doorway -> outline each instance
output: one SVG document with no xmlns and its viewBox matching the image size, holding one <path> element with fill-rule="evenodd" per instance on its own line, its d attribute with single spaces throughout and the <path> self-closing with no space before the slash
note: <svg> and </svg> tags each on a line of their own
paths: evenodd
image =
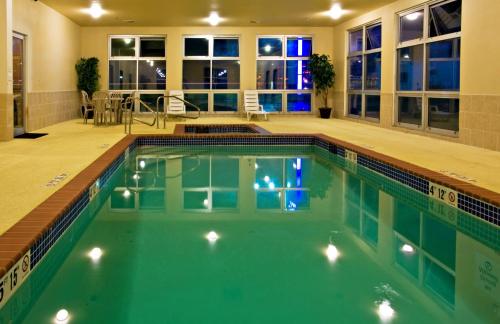
<svg viewBox="0 0 500 324">
<path fill-rule="evenodd" d="M 26 110 L 25 77 L 25 36 L 13 32 L 13 89 L 14 129 L 14 137 L 25 133 Z"/>
</svg>

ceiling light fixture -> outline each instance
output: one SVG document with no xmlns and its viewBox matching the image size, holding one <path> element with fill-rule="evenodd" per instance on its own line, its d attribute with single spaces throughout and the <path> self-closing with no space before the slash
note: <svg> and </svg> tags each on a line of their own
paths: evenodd
<svg viewBox="0 0 500 324">
<path fill-rule="evenodd" d="M 100 3 L 96 1 L 93 1 L 89 9 L 87 11 L 91 16 L 92 18 L 97 19 L 101 17 L 104 13 L 104 12 Z"/>
<path fill-rule="evenodd" d="M 340 4 L 336 3 L 331 8 L 329 12 L 329 16 L 333 19 L 337 20 L 338 19 L 343 15 L 344 11 L 342 8 Z"/>
<path fill-rule="evenodd" d="M 222 20 L 220 16 L 219 16 L 217 12 L 211 12 L 207 20 L 211 26 L 215 26 L 219 25 L 219 24 Z"/>
</svg>

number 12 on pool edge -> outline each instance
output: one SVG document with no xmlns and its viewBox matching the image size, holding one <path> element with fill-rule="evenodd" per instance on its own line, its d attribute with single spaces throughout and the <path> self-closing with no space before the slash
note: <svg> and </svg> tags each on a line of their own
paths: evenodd
<svg viewBox="0 0 500 324">
<path fill-rule="evenodd" d="M 446 187 L 430 182 L 429 183 L 429 196 L 433 197 L 446 203 L 452 206 L 457 207 L 457 192 Z"/>
</svg>

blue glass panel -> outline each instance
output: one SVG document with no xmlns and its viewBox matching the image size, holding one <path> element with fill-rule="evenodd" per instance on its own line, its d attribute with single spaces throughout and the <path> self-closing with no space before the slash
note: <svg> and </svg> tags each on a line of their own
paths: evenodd
<svg viewBox="0 0 500 324">
<path fill-rule="evenodd" d="M 290 158 L 286 159 L 285 168 L 285 184 L 287 188 L 306 188 L 317 189 L 317 183 L 311 183 L 311 174 L 313 166 L 312 160 L 308 158 Z"/>
<path fill-rule="evenodd" d="M 214 95 L 214 111 L 237 111 L 238 109 L 238 95 L 234 93 L 217 93 L 215 94 Z"/>
<path fill-rule="evenodd" d="M 458 91 L 460 87 L 460 40 L 457 39 L 435 42 L 428 45 L 429 58 L 428 61 L 428 90 Z"/>
<path fill-rule="evenodd" d="M 259 105 L 263 105 L 264 111 L 271 112 L 281 112 L 282 110 L 282 94 L 259 94 Z"/>
<path fill-rule="evenodd" d="M 355 52 L 362 51 L 363 41 L 363 30 L 356 30 L 358 31 L 350 32 L 349 35 L 349 51 L 350 53 Z"/>
<path fill-rule="evenodd" d="M 310 38 L 288 38 L 287 41 L 287 56 L 290 57 L 308 57 L 312 55 L 312 39 Z"/>
<path fill-rule="evenodd" d="M 380 117 L 380 96 L 378 95 L 366 95 L 365 98 L 366 102 L 366 106 L 365 117 L 377 119 L 381 118 Z"/>
<path fill-rule="evenodd" d="M 292 90 L 305 90 L 312 89 L 313 86 L 312 81 L 312 76 L 309 70 L 309 60 L 286 60 L 287 77 L 286 84 L 286 88 Z"/>
<path fill-rule="evenodd" d="M 282 56 L 282 39 L 280 38 L 259 38 L 258 42 L 258 46 L 259 50 L 258 49 L 259 56 Z"/>
<path fill-rule="evenodd" d="M 240 89 L 240 61 L 224 60 L 217 61 L 212 61 L 212 74 L 213 78 L 212 89 Z"/>
<path fill-rule="evenodd" d="M 399 75 L 398 76 L 398 90 L 405 91 L 419 91 L 423 90 L 423 45 L 418 45 L 416 46 L 403 48 L 398 50 Z"/>
<path fill-rule="evenodd" d="M 223 39 L 215 38 L 214 40 L 214 44 L 213 55 L 216 57 L 238 57 L 239 55 L 239 41 L 237 38 L 227 39 Z"/>
<path fill-rule="evenodd" d="M 379 23 L 379 25 L 372 26 L 367 28 L 366 31 L 366 50 L 371 50 L 381 48 L 382 38 L 382 27 Z"/>
<path fill-rule="evenodd" d="M 302 93 L 304 94 L 296 93 L 292 93 L 287 95 L 287 111 L 290 112 L 310 112 L 312 107 L 311 98 L 312 97 L 310 93 Z"/>
<path fill-rule="evenodd" d="M 208 111 L 208 93 L 185 93 L 184 95 L 184 99 L 189 102 L 197 106 L 202 110 L 200 111 Z M 186 110 L 191 111 L 196 110 L 188 105 L 186 105 Z"/>
<path fill-rule="evenodd" d="M 459 98 L 429 98 L 428 105 L 429 106 L 428 111 L 429 127 L 434 128 L 444 129 L 454 131 L 459 131 Z"/>
<path fill-rule="evenodd" d="M 267 89 L 265 90 L 284 89 L 284 61 L 265 60 L 257 61 L 257 89 Z"/>
<path fill-rule="evenodd" d="M 365 90 L 381 90 L 381 53 L 380 53 L 375 53 L 366 55 L 366 71 Z"/>
<path fill-rule="evenodd" d="M 363 61 L 362 63 L 363 57 L 361 56 L 357 56 L 349 58 L 349 89 L 352 90 L 361 90 L 362 88 L 362 77 Z"/>
<path fill-rule="evenodd" d="M 350 94 L 348 100 L 348 104 L 349 114 L 352 115 L 357 116 L 361 116 L 362 106 L 362 95 L 360 94 Z"/>
</svg>

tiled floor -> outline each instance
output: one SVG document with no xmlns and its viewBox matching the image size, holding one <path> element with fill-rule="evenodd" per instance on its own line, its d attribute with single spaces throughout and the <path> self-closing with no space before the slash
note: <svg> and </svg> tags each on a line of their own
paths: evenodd
<svg viewBox="0 0 500 324">
<path fill-rule="evenodd" d="M 81 120 L 73 120 L 42 129 L 38 132 L 48 132 L 49 136 L 34 140 L 17 140 L 0 143 L 0 176 L 2 180 L 0 191 L 0 233 L 2 233 L 35 207 L 42 202 L 124 136 L 123 126 L 95 127 L 91 124 L 84 125 Z M 323 133 L 418 165 L 433 170 L 457 177 L 496 192 L 500 192 L 500 152 L 491 151 L 415 135 L 407 134 L 342 120 L 323 120 L 313 117 L 278 117 L 272 116 L 268 122 L 252 122 L 274 133 Z M 246 119 L 235 117 L 208 117 L 195 120 L 182 120 L 176 121 L 183 123 L 246 123 Z M 172 133 L 176 122 L 168 121 L 166 130 L 135 123 L 133 127 L 133 134 L 158 133 Z"/>
</svg>

